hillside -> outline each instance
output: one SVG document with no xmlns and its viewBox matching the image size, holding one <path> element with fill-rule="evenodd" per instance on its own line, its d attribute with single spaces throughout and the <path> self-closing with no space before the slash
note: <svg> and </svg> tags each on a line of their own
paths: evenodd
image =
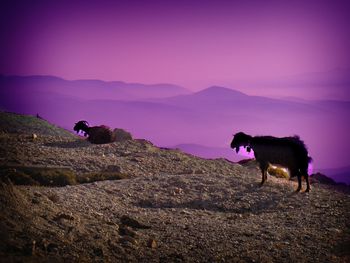
<svg viewBox="0 0 350 263">
<path fill-rule="evenodd" d="M 0 136 L 0 165 L 1 169 L 0 210 L 0 257 L 3 262 L 158 262 L 348 262 L 350 241 L 349 221 L 350 211 L 350 195 L 345 193 L 313 183 L 311 193 L 294 193 L 296 182 L 270 177 L 264 187 L 258 187 L 261 173 L 254 167 L 247 167 L 222 159 L 206 160 L 175 150 L 161 149 L 146 140 L 132 140 L 102 145 L 93 145 L 74 135 L 65 136 L 66 131 L 35 118 L 9 114 L 7 124 L 2 124 Z M 30 175 L 35 179 L 45 169 L 51 172 L 76 178 L 62 187 L 30 185 L 13 185 L 7 177 Z M 95 181 L 97 175 L 120 175 L 107 180 Z M 31 128 L 34 124 L 39 137 L 33 140 Z M 12 118 L 19 119 L 20 126 L 12 127 L 15 123 Z"/>
<path fill-rule="evenodd" d="M 44 120 L 39 116 L 34 116 L 26 115 L 26 116 L 18 114 L 6 112 L 0 112 L 0 133 L 11 133 L 26 134 L 30 135 L 34 133 L 39 135 L 52 136 L 57 136 L 67 138 L 75 138 L 75 136 L 69 132 L 56 126 L 51 124 Z"/>
</svg>

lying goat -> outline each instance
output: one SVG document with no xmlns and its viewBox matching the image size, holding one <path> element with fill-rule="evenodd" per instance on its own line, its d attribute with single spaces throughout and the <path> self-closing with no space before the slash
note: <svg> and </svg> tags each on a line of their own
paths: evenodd
<svg viewBox="0 0 350 263">
<path fill-rule="evenodd" d="M 88 136 L 88 141 L 95 144 L 102 144 L 109 143 L 115 141 L 115 139 L 112 132 L 108 127 L 103 125 L 90 127 L 89 126 L 87 121 L 80 121 L 76 123 L 74 127 L 74 132 L 75 130 L 78 134 L 81 130 L 82 131 L 84 132 L 84 136 Z"/>
<path fill-rule="evenodd" d="M 248 152 L 253 149 L 255 157 L 259 165 L 262 172 L 262 180 L 261 184 L 262 186 L 267 178 L 267 171 L 269 164 L 273 164 L 280 165 L 289 169 L 291 177 L 296 176 L 298 177 L 298 185 L 297 192 L 301 191 L 301 180 L 303 175 L 307 184 L 306 192 L 310 192 L 310 188 L 308 176 L 308 166 L 312 159 L 309 156 L 305 145 L 298 136 L 290 137 L 278 138 L 270 136 L 257 136 L 253 137 L 242 132 L 235 134 L 231 144 L 231 148 L 235 149 L 237 154 L 240 146 L 246 147 Z"/>
</svg>

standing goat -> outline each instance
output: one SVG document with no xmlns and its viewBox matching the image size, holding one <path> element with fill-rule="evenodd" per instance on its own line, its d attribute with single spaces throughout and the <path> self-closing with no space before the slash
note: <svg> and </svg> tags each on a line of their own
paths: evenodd
<svg viewBox="0 0 350 263">
<path fill-rule="evenodd" d="M 108 127 L 103 125 L 90 127 L 87 121 L 80 121 L 76 123 L 75 124 L 74 129 L 78 134 L 81 130 L 82 131 L 84 132 L 84 136 L 88 136 L 88 141 L 95 144 L 102 144 L 109 143 L 115 141 L 115 139 L 112 132 Z"/>
<path fill-rule="evenodd" d="M 278 138 L 270 136 L 257 136 L 253 137 L 242 132 L 239 133 L 235 134 L 231 144 L 231 148 L 235 149 L 238 154 L 240 146 L 246 147 L 248 152 L 253 149 L 255 157 L 260 167 L 262 174 L 262 180 L 261 185 L 263 185 L 267 178 L 267 171 L 269 164 L 273 164 L 280 165 L 289 169 L 290 175 L 291 177 L 298 176 L 298 185 L 297 192 L 301 191 L 301 180 L 303 175 L 307 184 L 306 192 L 310 192 L 310 187 L 308 175 L 308 166 L 312 159 L 308 156 L 308 152 L 304 143 L 298 136 L 290 137 Z"/>
</svg>

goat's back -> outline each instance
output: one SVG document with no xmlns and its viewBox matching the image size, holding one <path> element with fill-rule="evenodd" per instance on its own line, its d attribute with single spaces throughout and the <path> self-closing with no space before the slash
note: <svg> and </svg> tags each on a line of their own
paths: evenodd
<svg viewBox="0 0 350 263">
<path fill-rule="evenodd" d="M 304 143 L 298 136 L 278 138 L 270 136 L 257 136 L 252 139 L 252 145 L 257 161 L 261 163 L 265 163 L 278 164 L 286 167 L 292 170 L 303 170 L 307 169 L 310 158 L 309 159 L 307 149 Z"/>
</svg>

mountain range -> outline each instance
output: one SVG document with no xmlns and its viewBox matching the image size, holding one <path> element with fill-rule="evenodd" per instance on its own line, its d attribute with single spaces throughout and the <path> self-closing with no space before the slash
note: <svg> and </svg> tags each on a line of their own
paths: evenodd
<svg viewBox="0 0 350 263">
<path fill-rule="evenodd" d="M 349 166 L 346 152 L 350 145 L 348 117 L 350 113 L 350 102 L 333 100 L 311 101 L 301 98 L 301 100 L 278 99 L 259 96 L 250 96 L 239 91 L 219 86 L 213 86 L 197 92 L 192 92 L 182 87 L 169 84 L 148 85 L 119 82 L 106 82 L 98 80 L 81 80 L 73 81 L 51 76 L 0 76 L 0 109 L 15 112 L 40 116 L 69 130 L 80 120 L 86 120 L 92 125 L 104 124 L 114 128 L 124 128 L 132 132 L 136 137 L 149 139 L 159 146 L 174 147 L 208 158 L 223 157 L 237 161 L 238 157 L 229 147 L 233 134 L 240 131 L 253 135 L 291 136 L 297 134 L 304 140 L 314 161 L 314 170 Z"/>
<path fill-rule="evenodd" d="M 299 101 L 302 100 L 322 100 L 326 98 L 333 100 L 350 101 L 350 94 L 349 90 L 350 82 L 350 68 L 335 68 L 330 70 L 321 72 L 310 72 L 288 76 L 263 79 L 234 81 L 232 84 L 236 87 L 242 88 L 250 94 L 263 94 L 267 96 L 279 98 L 288 98 L 293 97 Z"/>
<path fill-rule="evenodd" d="M 189 91 L 182 87 L 170 84 L 159 84 L 149 85 L 137 83 L 127 83 L 120 81 L 106 81 L 90 79 L 86 80 L 67 80 L 53 76 L 6 76 L 0 75 L 0 80 L 1 86 L 12 90 L 12 92 L 25 92 L 23 91 L 38 93 L 53 93 L 58 96 L 66 96 L 73 97 L 76 99 L 100 99 L 123 100 L 134 100 L 150 98 L 159 98 L 191 93 Z"/>
</svg>

